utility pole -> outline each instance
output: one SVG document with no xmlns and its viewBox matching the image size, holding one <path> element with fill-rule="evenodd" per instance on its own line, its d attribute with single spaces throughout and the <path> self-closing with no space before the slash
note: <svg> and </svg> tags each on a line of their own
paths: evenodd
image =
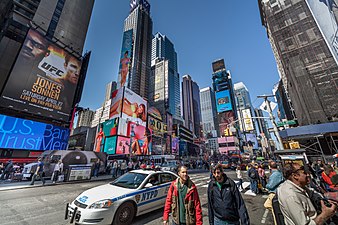
<svg viewBox="0 0 338 225">
<path fill-rule="evenodd" d="M 275 120 L 274 116 L 273 116 L 271 107 L 270 102 L 268 99 L 268 97 L 274 97 L 274 95 L 263 95 L 261 96 L 256 96 L 259 98 L 264 98 L 265 103 L 267 107 L 267 110 L 269 114 L 270 120 L 273 126 L 275 137 L 276 135 L 277 140 L 279 143 L 280 150 L 284 150 L 284 148 L 282 140 L 279 134 L 279 133 Z"/>
</svg>

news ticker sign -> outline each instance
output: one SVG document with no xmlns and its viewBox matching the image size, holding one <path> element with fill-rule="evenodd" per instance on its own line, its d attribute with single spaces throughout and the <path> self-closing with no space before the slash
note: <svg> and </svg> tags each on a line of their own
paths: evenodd
<svg viewBox="0 0 338 225">
<path fill-rule="evenodd" d="M 70 133 L 69 129 L 30 120 L 23 119 L 2 115 L 0 113 L 0 148 L 11 149 L 34 150 L 66 150 Z"/>
</svg>

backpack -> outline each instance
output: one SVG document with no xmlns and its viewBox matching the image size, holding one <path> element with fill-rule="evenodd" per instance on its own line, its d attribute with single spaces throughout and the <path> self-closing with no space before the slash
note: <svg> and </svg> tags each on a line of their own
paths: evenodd
<svg viewBox="0 0 338 225">
<path fill-rule="evenodd" d="M 251 169 L 249 172 L 249 177 L 252 179 L 256 179 L 256 173 L 254 169 Z"/>
<path fill-rule="evenodd" d="M 281 211 L 279 202 L 278 201 L 278 195 L 276 190 L 276 193 L 272 200 L 272 204 L 273 212 L 275 216 L 276 224 L 279 225 L 285 225 L 284 218 L 284 216 Z"/>
</svg>

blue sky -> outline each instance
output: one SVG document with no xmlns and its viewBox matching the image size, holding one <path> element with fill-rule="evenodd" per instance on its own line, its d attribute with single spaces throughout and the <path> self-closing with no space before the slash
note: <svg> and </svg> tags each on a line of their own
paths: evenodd
<svg viewBox="0 0 338 225">
<path fill-rule="evenodd" d="M 192 79 L 198 83 L 200 89 L 212 85 L 212 71 L 211 64 L 215 59 L 225 58 L 226 66 L 231 72 L 233 83 L 241 81 L 246 85 L 250 92 L 252 102 L 255 107 L 259 106 L 263 99 L 256 99 L 256 95 L 270 94 L 273 87 L 279 78 L 275 62 L 265 29 L 261 24 L 257 1 L 250 1 L 212 0 L 208 1 L 196 0 L 151 0 L 151 15 L 153 22 L 153 34 L 159 32 L 168 37 L 173 43 L 178 56 L 178 69 L 181 77 L 186 74 L 191 75 Z M 96 0 L 93 11 L 84 49 L 92 52 L 80 106 L 93 109 L 100 107 L 104 100 L 105 92 L 105 85 L 112 80 L 117 80 L 120 53 L 121 49 L 124 19 L 129 15 L 129 0 Z"/>
</svg>

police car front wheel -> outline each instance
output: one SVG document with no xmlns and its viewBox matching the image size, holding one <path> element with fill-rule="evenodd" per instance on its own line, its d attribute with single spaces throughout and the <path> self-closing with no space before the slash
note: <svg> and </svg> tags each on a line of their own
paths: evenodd
<svg viewBox="0 0 338 225">
<path fill-rule="evenodd" d="M 112 225 L 130 225 L 135 215 L 135 206 L 130 202 L 125 202 L 127 203 L 123 203 L 118 209 L 113 220 L 113 221 Z"/>
</svg>

